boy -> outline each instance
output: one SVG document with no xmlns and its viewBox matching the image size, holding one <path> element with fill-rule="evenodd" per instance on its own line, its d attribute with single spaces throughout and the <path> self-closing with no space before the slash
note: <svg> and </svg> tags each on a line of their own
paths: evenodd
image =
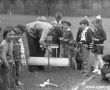
<svg viewBox="0 0 110 90">
<path fill-rule="evenodd" d="M 67 21 L 62 21 L 62 30 L 63 34 L 61 38 L 60 39 L 60 57 L 66 57 L 64 58 L 68 57 L 68 53 L 69 45 L 68 45 L 71 40 L 73 40 L 73 36 L 71 30 L 70 32 L 71 23 Z"/>
<path fill-rule="evenodd" d="M 60 39 L 60 57 L 70 58 L 69 59 L 70 63 L 70 67 L 73 69 L 76 69 L 77 68 L 76 57 L 76 53 L 77 53 L 75 49 L 77 45 L 75 41 L 74 40 L 72 32 L 70 31 L 71 23 L 67 21 L 62 21 L 62 27 L 63 31 L 62 29 L 63 34 L 61 38 Z"/>
<path fill-rule="evenodd" d="M 2 90 L 16 90 L 17 89 L 15 83 L 13 76 L 13 67 L 15 63 L 14 64 L 13 57 L 13 53 L 12 55 L 13 51 L 13 42 L 12 44 L 13 33 L 12 33 L 14 29 L 12 26 L 8 26 L 4 29 L 3 34 L 3 40 L 1 41 L 0 48 L 0 58 L 2 62 L 2 64 L 0 68 L 1 69 L 0 72 L 1 75 L 0 75 L 2 79 L 3 86 Z"/>
<path fill-rule="evenodd" d="M 80 51 L 82 55 L 82 60 L 83 58 L 82 63 L 82 72 L 83 76 L 85 76 L 89 75 L 90 66 L 89 63 L 89 54 L 90 50 L 89 46 L 92 42 L 92 31 L 89 26 L 89 22 L 88 19 L 84 18 L 82 19 L 81 20 L 79 24 L 80 24 L 80 29 L 83 31 L 80 32 L 80 36 L 78 41 L 80 44 Z"/>
<path fill-rule="evenodd" d="M 104 56 L 103 55 L 103 60 L 105 63 L 101 69 L 101 77 L 102 75 L 101 79 L 103 80 L 107 80 L 110 81 L 110 55 L 109 54 Z"/>
<path fill-rule="evenodd" d="M 93 72 L 94 73 L 100 74 L 101 73 L 100 70 L 102 68 L 103 64 L 102 56 L 103 54 L 104 45 L 103 45 L 106 39 L 107 39 L 105 31 L 103 28 L 102 21 L 102 19 L 97 16 L 93 22 L 94 28 L 95 28 L 93 34 L 93 38 L 94 44 L 93 53 L 94 53 L 96 58 L 95 63 L 95 68 Z"/>
<path fill-rule="evenodd" d="M 21 25 L 16 25 L 14 29 L 15 34 L 14 32 L 13 48 L 13 59 L 15 62 L 15 79 L 16 85 L 21 85 L 23 84 L 19 81 L 18 80 L 19 74 L 20 64 L 22 64 L 26 65 L 26 63 L 25 52 L 23 43 L 22 39 L 22 35 L 25 31 L 25 26 Z"/>
</svg>

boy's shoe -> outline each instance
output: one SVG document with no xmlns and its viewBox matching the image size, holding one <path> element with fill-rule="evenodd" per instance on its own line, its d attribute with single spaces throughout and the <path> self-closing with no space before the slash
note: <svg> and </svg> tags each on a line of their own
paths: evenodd
<svg viewBox="0 0 110 90">
<path fill-rule="evenodd" d="M 23 85 L 22 82 L 18 81 L 16 81 L 16 85 L 19 86 L 19 85 L 22 86 Z"/>
<path fill-rule="evenodd" d="M 99 75 L 101 74 L 101 71 L 99 69 L 95 69 L 94 68 L 93 73 L 95 73 Z"/>
<path fill-rule="evenodd" d="M 89 76 L 92 75 L 88 72 L 85 72 L 83 71 L 81 72 L 82 76 Z"/>
</svg>

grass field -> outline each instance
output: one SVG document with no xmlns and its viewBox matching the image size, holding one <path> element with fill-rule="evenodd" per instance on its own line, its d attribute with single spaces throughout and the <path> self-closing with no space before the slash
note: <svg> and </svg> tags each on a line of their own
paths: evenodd
<svg viewBox="0 0 110 90">
<path fill-rule="evenodd" d="M 71 88 L 77 84 L 79 82 L 85 79 L 86 78 L 82 78 L 78 72 L 76 71 L 71 70 L 67 68 L 56 68 L 52 70 L 55 71 L 50 73 L 50 74 L 43 72 L 41 72 L 37 71 L 39 72 L 30 73 L 26 71 L 27 69 L 22 72 L 24 73 L 21 73 L 21 77 L 20 80 L 25 84 L 22 90 L 71 90 Z M 36 20 L 37 16 L 29 16 L 13 15 L 15 16 L 11 15 L 12 16 L 8 15 L 1 15 L 0 18 L 1 23 L 1 27 L 3 27 L 3 28 L 8 25 L 13 25 L 13 26 L 17 24 L 24 24 L 24 25 L 28 23 Z M 110 54 L 110 45 L 109 47 L 110 43 L 110 18 L 103 18 L 103 25 L 107 35 L 107 40 L 105 42 L 104 46 L 105 46 L 104 50 L 104 54 Z M 77 31 L 79 26 L 79 22 L 81 18 L 82 17 L 63 17 L 63 20 L 67 20 L 71 22 L 72 24 L 71 30 L 72 30 L 74 37 L 75 39 Z M 52 88 L 50 87 L 51 88 L 46 87 L 48 88 L 39 88 L 38 86 L 39 84 L 44 82 L 47 78 L 48 78 L 51 77 L 51 81 L 56 83 L 61 85 L 60 86 L 60 87 L 56 88 Z M 28 51 L 28 47 L 26 37 L 24 33 L 23 38 L 23 40 L 26 52 L 26 56 L 27 58 L 29 53 Z M 54 20 L 54 17 L 47 17 L 47 21 L 50 22 Z M 96 85 L 96 80 L 98 81 L 97 79 L 94 81 L 92 81 L 92 84 Z M 93 61 L 94 57 L 93 58 L 93 54 L 91 54 L 91 61 Z M 93 18 L 91 16 L 90 19 L 89 17 L 90 21 L 91 22 Z M 93 27 L 91 23 L 90 25 L 92 27 Z M 82 90 L 86 90 L 84 89 L 79 89 Z M 93 90 L 95 89 L 91 89 L 89 90 Z"/>
</svg>

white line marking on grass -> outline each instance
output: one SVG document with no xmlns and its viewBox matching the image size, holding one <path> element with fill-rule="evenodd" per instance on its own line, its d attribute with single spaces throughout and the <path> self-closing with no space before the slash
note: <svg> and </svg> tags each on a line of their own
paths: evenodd
<svg viewBox="0 0 110 90">
<path fill-rule="evenodd" d="M 81 83 L 77 84 L 75 88 L 72 88 L 72 90 L 78 90 L 80 86 L 82 86 L 86 85 L 86 83 L 90 81 L 94 76 L 93 74 L 92 76 L 85 80 Z"/>
</svg>

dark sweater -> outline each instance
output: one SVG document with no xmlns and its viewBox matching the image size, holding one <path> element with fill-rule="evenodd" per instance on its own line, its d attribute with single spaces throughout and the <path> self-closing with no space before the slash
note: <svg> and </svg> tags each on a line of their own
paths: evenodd
<svg viewBox="0 0 110 90">
<path fill-rule="evenodd" d="M 81 26 L 78 30 L 76 38 L 76 41 L 77 43 L 80 42 L 81 38 L 81 34 L 83 30 L 82 30 Z"/>
<path fill-rule="evenodd" d="M 72 32 L 69 30 L 63 30 L 63 33 L 62 38 L 68 40 L 66 41 L 62 41 L 61 39 L 60 43 L 65 44 L 70 44 L 68 43 L 72 40 L 74 40 Z"/>
<path fill-rule="evenodd" d="M 98 29 L 96 30 L 95 28 L 93 35 L 94 39 L 95 38 L 100 40 L 98 41 L 93 42 L 96 44 L 103 44 L 104 42 L 107 38 L 106 39 L 106 34 L 104 30 L 102 29 Z"/>
</svg>

